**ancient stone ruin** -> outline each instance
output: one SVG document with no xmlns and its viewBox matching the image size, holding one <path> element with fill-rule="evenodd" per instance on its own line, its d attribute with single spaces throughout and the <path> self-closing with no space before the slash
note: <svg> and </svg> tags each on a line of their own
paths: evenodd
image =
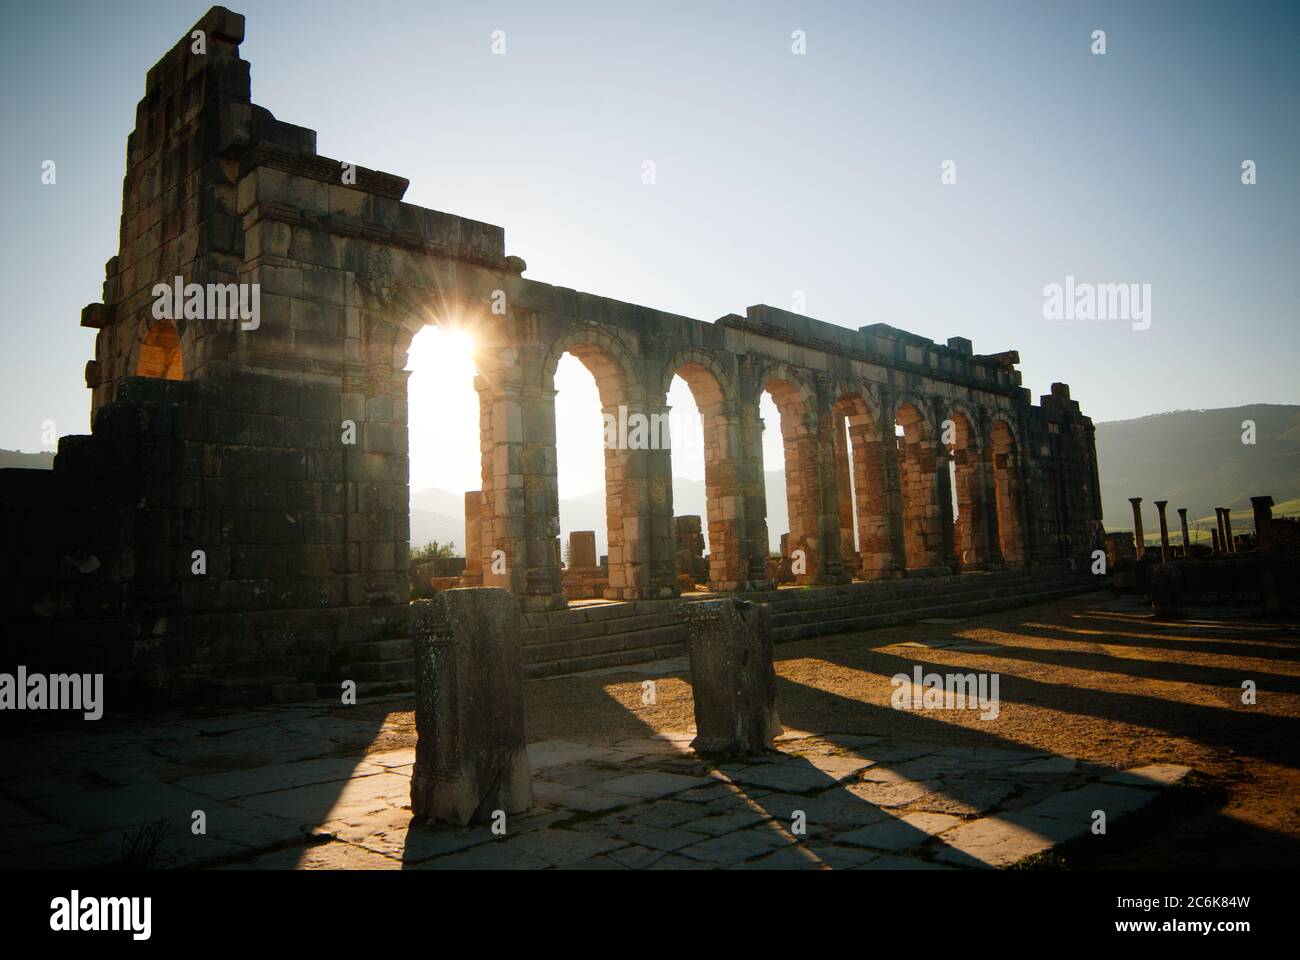
<svg viewBox="0 0 1300 960">
<path fill-rule="evenodd" d="M 503 228 L 402 202 L 408 180 L 316 153 L 316 134 L 251 102 L 250 65 L 239 56 L 244 17 L 215 6 L 194 27 L 206 33 L 206 53 L 193 53 L 190 32 L 149 71 L 128 142 L 119 249 L 107 262 L 102 301 L 86 306 L 80 323 L 97 331 L 95 356 L 86 366 L 93 430 L 60 440 L 54 472 L 4 471 L 4 628 L 28 663 L 74 660 L 168 692 L 219 684 L 223 697 L 301 695 L 304 682 L 331 679 L 359 646 L 400 634 L 410 601 L 406 351 L 426 324 L 460 325 L 475 338 L 483 488 L 466 495 L 468 556 L 461 582 L 501 588 L 518 598 L 526 634 L 554 628 L 536 616 L 568 606 L 559 538 L 553 373 L 567 351 L 594 373 L 605 413 L 619 419 L 662 416 L 674 375 L 689 383 L 705 427 L 707 570 L 691 570 L 713 592 L 772 590 L 761 441 L 760 395 L 769 391 L 779 410 L 788 491 L 790 579 L 802 588 L 1083 562 L 1099 540 L 1100 502 L 1092 424 L 1061 383 L 1035 406 L 1021 381 L 1016 350 L 981 355 L 961 336 L 942 344 L 876 321 L 851 329 L 761 304 L 708 323 L 525 278 L 522 258 L 507 254 Z M 683 527 L 674 532 L 671 448 L 618 443 L 606 448 L 608 564 L 602 598 L 637 604 L 679 596 Z M 160 316 L 158 286 L 200 290 Z"/>
<path fill-rule="evenodd" d="M 411 787 L 412 813 L 424 819 L 466 824 L 491 820 L 494 815 L 519 813 L 532 806 L 533 798 L 526 747 L 518 606 L 506 592 L 486 587 L 449 591 L 412 605 L 411 623 L 416 663 L 415 715 L 418 735 Z"/>
<path fill-rule="evenodd" d="M 1185 605 L 1257 604 L 1267 614 L 1287 613 L 1300 601 L 1300 522 L 1293 518 L 1274 518 L 1272 496 L 1251 496 L 1254 532 L 1232 535 L 1230 508 L 1217 506 L 1209 545 L 1195 542 L 1189 534 L 1186 508 L 1180 508 L 1181 543 L 1171 544 L 1166 515 L 1167 501 L 1156 501 L 1161 536 L 1158 547 L 1145 544 L 1140 497 L 1129 498 L 1133 508 L 1134 533 L 1107 534 L 1107 561 L 1114 590 L 1147 593 L 1156 616 L 1166 618 L 1181 617 Z"/>
</svg>

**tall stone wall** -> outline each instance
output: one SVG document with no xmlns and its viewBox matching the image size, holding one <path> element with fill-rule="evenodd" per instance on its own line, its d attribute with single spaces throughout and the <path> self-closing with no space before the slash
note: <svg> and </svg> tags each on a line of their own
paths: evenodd
<svg viewBox="0 0 1300 960">
<path fill-rule="evenodd" d="M 218 6 L 199 21 L 207 49 L 196 54 L 191 32 L 149 72 L 127 153 L 120 250 L 108 265 L 103 302 L 87 306 L 81 322 L 99 330 L 87 377 L 94 420 L 91 438 L 64 438 L 59 468 L 41 496 L 86 498 L 68 509 L 119 509 L 130 537 L 69 529 L 55 552 L 94 555 L 111 570 L 131 636 L 149 636 L 130 656 L 146 670 L 161 662 L 196 678 L 216 664 L 266 666 L 287 649 L 286 671 L 299 647 L 219 619 L 229 614 L 282 622 L 318 671 L 346 631 L 399 614 L 408 599 L 407 351 L 415 334 L 429 324 L 461 326 L 474 337 L 482 460 L 471 572 L 517 596 L 526 611 L 564 607 L 556 474 L 555 369 L 567 351 L 592 371 L 604 412 L 615 420 L 664 417 L 673 376 L 685 378 L 704 421 L 710 588 L 740 590 L 770 587 L 762 437 L 759 397 L 769 392 L 780 412 L 796 583 L 817 584 L 1059 560 L 1086 553 L 1101 515 L 1091 423 L 1061 384 L 1036 407 L 1021 384 L 1015 351 L 979 356 L 963 337 L 941 344 L 881 323 L 850 329 L 762 305 L 709 323 L 527 279 L 523 259 L 506 255 L 502 228 L 404 203 L 407 180 L 316 153 L 313 131 L 279 121 L 250 100 L 249 65 L 239 57 L 244 19 Z M 617 443 L 606 449 L 608 599 L 646 599 L 679 594 L 670 448 Z M 258 284 L 261 321 L 254 328 L 235 318 L 155 318 L 156 283 Z M 126 471 L 110 440 L 120 418 L 168 424 L 167 440 Z M 205 545 L 217 562 L 202 584 L 186 580 L 178 556 Z M 142 598 L 155 590 L 176 605 L 157 617 Z M 31 597 L 13 597 L 14 618 L 31 620 Z M 83 620 L 88 611 L 59 608 L 46 622 Z M 133 507 L 125 476 L 148 495 Z M 950 497 L 950 463 L 957 471 L 957 508 Z M 129 546 L 135 565 L 112 559 Z M 30 488 L 30 477 L 2 481 Z"/>
<path fill-rule="evenodd" d="M 130 377 L 117 385 L 117 399 L 97 410 L 93 434 L 61 438 L 52 471 L 0 471 L 0 506 L 7 543 L 2 571 L 6 635 L 25 664 L 79 663 L 82 672 L 94 665 L 148 689 L 236 700 L 243 681 L 260 697 L 277 687 L 330 679 L 331 655 L 336 643 L 368 638 L 405 612 L 405 603 L 373 603 L 396 592 L 391 568 L 371 590 L 348 573 L 363 564 L 368 543 L 348 532 L 343 458 L 338 445 L 336 391 L 263 377 L 175 382 Z"/>
</svg>

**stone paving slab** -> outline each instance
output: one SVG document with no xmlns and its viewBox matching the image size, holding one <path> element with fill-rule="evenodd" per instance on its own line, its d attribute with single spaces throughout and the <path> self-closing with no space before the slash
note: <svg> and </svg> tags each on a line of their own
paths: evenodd
<svg viewBox="0 0 1300 960">
<path fill-rule="evenodd" d="M 526 750 L 531 770 L 534 774 L 547 768 L 610 755 L 610 750 L 601 747 L 560 740 L 549 740 L 528 744 Z"/>
<path fill-rule="evenodd" d="M 528 745 L 537 806 L 509 819 L 504 837 L 485 824 L 467 828 L 412 822 L 409 795 L 414 752 L 410 747 L 364 752 L 386 724 L 345 716 L 333 706 L 307 705 L 290 709 L 253 708 L 94 731 L 93 736 L 29 732 L 0 741 L 0 866 L 86 867 L 119 865 L 128 842 L 165 820 L 167 829 L 151 853 L 153 866 L 267 869 L 938 869 L 1003 867 L 1089 832 L 1094 809 L 1105 810 L 1109 822 L 1139 810 L 1191 771 L 1173 763 L 1116 771 L 1027 748 L 962 747 L 899 738 L 789 730 L 776 739 L 777 751 L 718 764 L 694 756 L 689 729 L 599 744 L 553 739 Z M 207 816 L 207 833 L 196 837 L 188 829 L 195 808 Z"/>
<path fill-rule="evenodd" d="M 902 852 L 927 844 L 942 832 L 955 826 L 961 821 L 958 817 L 929 813 L 911 813 L 841 834 L 836 838 L 839 843 L 853 844 L 883 851 Z"/>
<path fill-rule="evenodd" d="M 213 802 L 211 797 L 166 784 L 153 783 L 109 788 L 41 798 L 34 803 L 35 808 L 55 821 L 75 825 L 79 829 L 90 832 L 105 831 L 115 828 L 156 821 L 173 816 L 189 816 L 193 811 L 204 809 Z"/>
<path fill-rule="evenodd" d="M 176 786 L 217 799 L 228 799 L 276 792 L 316 784 L 345 781 L 382 772 L 385 768 L 373 762 L 339 758 L 323 758 L 259 767 L 251 769 L 195 776 L 176 781 Z"/>
<path fill-rule="evenodd" d="M 744 861 L 757 858 L 779 847 L 788 846 L 793 842 L 776 830 L 766 825 L 758 826 L 737 830 L 704 840 L 678 851 L 680 855 L 718 866 L 734 866 Z"/>
<path fill-rule="evenodd" d="M 410 780 L 400 774 L 385 772 L 339 783 L 313 784 L 297 788 L 245 797 L 235 802 L 238 806 L 253 811 L 272 814 L 297 823 L 308 829 L 326 824 L 333 819 L 384 812 L 391 807 L 409 803 Z"/>
<path fill-rule="evenodd" d="M 694 788 L 711 785 L 710 779 L 705 777 L 694 777 L 671 773 L 648 772 L 632 774 L 604 782 L 601 788 L 608 792 L 641 799 L 650 799 L 662 797 Z"/>
<path fill-rule="evenodd" d="M 1155 764 L 1135 768 L 1125 771 L 1109 774 L 1101 778 L 1102 783 L 1115 784 L 1154 789 L 1160 789 L 1182 781 L 1190 774 L 1191 768 L 1183 765 L 1169 764 Z"/>
</svg>

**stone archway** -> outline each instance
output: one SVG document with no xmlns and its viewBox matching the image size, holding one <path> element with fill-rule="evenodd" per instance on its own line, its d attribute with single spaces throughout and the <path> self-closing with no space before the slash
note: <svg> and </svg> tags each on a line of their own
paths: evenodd
<svg viewBox="0 0 1300 960">
<path fill-rule="evenodd" d="M 784 455 L 789 534 L 788 545 L 795 582 L 804 586 L 845 580 L 839 544 L 839 518 L 834 496 L 834 464 L 832 442 L 829 432 L 832 419 L 827 408 L 819 408 L 816 396 L 793 370 L 781 363 L 768 368 L 760 379 L 761 391 L 771 395 L 779 413 Z M 796 556 L 795 551 L 802 551 L 802 558 Z"/>
<path fill-rule="evenodd" d="M 879 424 L 862 393 L 851 388 L 841 393 L 833 405 L 832 414 L 835 447 L 837 490 L 843 555 L 852 554 L 852 566 L 845 565 L 858 579 L 873 580 L 885 576 L 891 567 L 885 453 Z"/>
<path fill-rule="evenodd" d="M 665 395 L 673 376 L 679 376 L 686 382 L 699 411 L 703 427 L 707 524 L 709 551 L 709 589 L 714 590 L 741 590 L 749 579 L 745 533 L 745 499 L 738 471 L 741 437 L 734 385 L 718 362 L 705 351 L 689 349 L 680 352 L 667 363 L 664 388 Z"/>
</svg>

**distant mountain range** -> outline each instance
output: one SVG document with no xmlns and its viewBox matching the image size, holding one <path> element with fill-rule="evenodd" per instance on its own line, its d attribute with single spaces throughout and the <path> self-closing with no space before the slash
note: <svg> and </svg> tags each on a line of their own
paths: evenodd
<svg viewBox="0 0 1300 960">
<path fill-rule="evenodd" d="M 52 469 L 53 452 L 24 453 L 20 451 L 0 450 L 0 469 L 11 468 L 42 469 Z"/>
<path fill-rule="evenodd" d="M 1232 508 L 1234 532 L 1250 528 L 1250 496 L 1271 495 L 1278 506 L 1277 513 L 1296 513 L 1300 496 L 1300 406 L 1259 404 L 1230 408 L 1173 412 L 1124 421 L 1097 423 L 1096 443 L 1101 481 L 1104 521 L 1109 530 L 1132 530 L 1132 514 L 1128 497 L 1142 496 L 1145 534 L 1158 530 L 1154 500 L 1169 500 L 1170 527 L 1177 528 L 1177 508 L 1188 507 L 1190 516 L 1213 517 L 1216 505 Z M 1243 421 L 1254 421 L 1254 444 L 1243 443 Z"/>
<path fill-rule="evenodd" d="M 429 488 L 411 494 L 411 542 L 414 548 L 436 539 L 439 543 L 454 542 L 458 553 L 463 552 L 465 536 L 463 513 L 463 494 L 456 494 L 436 488 Z M 570 498 L 560 498 L 561 544 L 566 544 L 571 531 L 591 530 L 595 532 L 598 555 L 608 552 L 603 489 Z M 679 515 L 697 515 L 707 518 L 705 485 L 702 480 L 675 478 L 674 483 L 674 514 Z M 769 517 L 769 529 L 774 550 L 779 544 L 779 536 L 787 527 L 787 515 L 784 474 L 780 471 L 770 471 L 765 474 L 769 493 L 780 504 Z"/>
</svg>

